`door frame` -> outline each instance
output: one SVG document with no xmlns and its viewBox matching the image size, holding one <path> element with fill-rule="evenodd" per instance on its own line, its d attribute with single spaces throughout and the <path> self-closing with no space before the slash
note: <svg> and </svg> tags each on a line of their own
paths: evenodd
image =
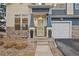
<svg viewBox="0 0 79 59">
<path fill-rule="evenodd" d="M 39 32 L 39 26 L 38 25 L 36 31 L 37 29 L 37 36 L 44 36 L 45 32 L 44 27 L 44 23 L 42 27 L 40 27 L 40 28 L 44 29 L 42 30 L 43 32 L 43 34 L 39 35 L 38 30 Z M 37 22 L 40 21 L 39 19 L 38 21 L 37 19 Z M 43 24 L 43 20 L 41 20 L 42 21 Z"/>
</svg>

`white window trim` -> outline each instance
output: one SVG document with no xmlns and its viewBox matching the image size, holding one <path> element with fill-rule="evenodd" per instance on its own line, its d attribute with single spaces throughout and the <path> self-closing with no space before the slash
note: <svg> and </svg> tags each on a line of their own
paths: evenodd
<svg viewBox="0 0 79 59">
<path fill-rule="evenodd" d="M 75 3 L 75 9 L 78 10 L 79 10 L 78 6 L 77 8 L 76 5 L 78 4 Z"/>
<path fill-rule="evenodd" d="M 28 20 L 29 19 L 29 15 L 26 14 L 21 14 L 21 30 L 23 30 L 23 28 L 22 28 L 22 18 L 28 18 L 27 20 L 28 20 L 28 23 L 29 23 L 29 20 Z M 28 24 L 28 27 L 29 27 L 29 24 Z"/>
<path fill-rule="evenodd" d="M 24 30 L 22 28 L 22 18 L 25 17 L 29 19 L 27 14 L 15 14 L 14 21 L 14 28 L 16 31 L 15 26 L 15 18 L 20 18 L 20 30 Z M 20 16 L 15 16 L 18 15 Z M 26 16 L 23 16 L 24 15 Z M 29 21 L 28 20 L 28 22 L 29 22 Z M 29 24 L 28 23 L 28 25 L 29 25 Z"/>
<path fill-rule="evenodd" d="M 20 19 L 21 19 L 20 24 L 20 30 L 22 30 L 22 13 Z"/>
<path fill-rule="evenodd" d="M 19 14 L 15 14 L 14 17 L 14 29 L 16 32 L 15 25 L 15 18 L 18 18 L 22 16 Z M 18 15 L 20 16 L 15 16 Z M 21 19 L 20 18 L 20 20 L 21 20 Z M 21 30 L 21 29 L 20 28 L 20 30 Z"/>
</svg>

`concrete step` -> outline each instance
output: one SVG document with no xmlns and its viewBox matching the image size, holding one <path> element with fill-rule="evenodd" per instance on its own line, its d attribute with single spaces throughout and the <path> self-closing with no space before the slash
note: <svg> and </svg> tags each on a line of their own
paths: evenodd
<svg viewBox="0 0 79 59">
<path fill-rule="evenodd" d="M 43 37 L 44 38 L 33 38 L 38 42 L 42 42 L 46 41 L 47 43 L 48 39 Z"/>
<path fill-rule="evenodd" d="M 47 38 L 34 38 L 37 40 L 47 40 Z"/>
<path fill-rule="evenodd" d="M 48 42 L 50 40 L 35 40 L 38 42 Z"/>
<path fill-rule="evenodd" d="M 48 42 L 37 42 L 37 45 L 48 45 Z"/>
</svg>

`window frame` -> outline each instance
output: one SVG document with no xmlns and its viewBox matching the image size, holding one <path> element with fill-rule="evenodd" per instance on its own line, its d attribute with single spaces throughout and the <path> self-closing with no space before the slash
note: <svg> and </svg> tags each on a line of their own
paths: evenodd
<svg viewBox="0 0 79 59">
<path fill-rule="evenodd" d="M 27 18 L 27 26 L 28 24 L 28 15 L 26 14 L 15 14 L 14 23 L 14 27 L 16 31 L 15 24 L 15 22 L 16 18 L 20 18 L 20 29 L 18 30 L 24 30 L 22 26 L 24 25 L 22 25 L 23 21 L 22 23 L 23 18 Z M 26 30 L 28 30 L 27 28 Z"/>
<path fill-rule="evenodd" d="M 64 8 L 60 8 L 58 7 L 56 8 L 52 7 L 53 10 L 61 10 L 66 9 L 67 4 L 65 3 L 63 3 L 64 4 Z M 61 4 L 62 4 L 62 3 L 61 3 Z"/>
<path fill-rule="evenodd" d="M 20 29 L 16 29 L 15 26 L 16 28 L 16 18 L 19 18 L 20 20 L 20 24 L 21 22 L 21 18 L 20 17 L 21 15 L 20 14 L 16 14 L 14 20 L 14 26 L 15 30 L 21 30 L 21 23 L 20 25 Z"/>
<path fill-rule="evenodd" d="M 77 4 L 79 5 L 79 3 L 76 3 L 75 4 L 75 9 L 78 10 L 79 10 L 79 7 L 77 7 Z"/>
<path fill-rule="evenodd" d="M 42 5 L 45 5 L 45 3 L 42 3 Z"/>
<path fill-rule="evenodd" d="M 26 18 L 27 20 L 27 27 L 28 25 L 28 18 L 26 14 L 23 14 L 22 17 L 22 30 L 29 30 L 27 29 L 23 29 L 23 18 Z"/>
<path fill-rule="evenodd" d="M 36 3 L 32 3 L 32 5 L 36 5 Z"/>
</svg>

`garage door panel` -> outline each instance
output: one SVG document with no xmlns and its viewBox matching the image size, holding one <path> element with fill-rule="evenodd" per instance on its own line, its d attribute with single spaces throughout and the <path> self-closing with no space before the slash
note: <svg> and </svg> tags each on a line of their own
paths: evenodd
<svg viewBox="0 0 79 59">
<path fill-rule="evenodd" d="M 70 34 L 71 28 L 70 30 L 71 26 L 70 28 L 71 23 L 69 22 L 53 22 L 52 25 L 52 36 L 55 38 L 70 38 Z"/>
</svg>

